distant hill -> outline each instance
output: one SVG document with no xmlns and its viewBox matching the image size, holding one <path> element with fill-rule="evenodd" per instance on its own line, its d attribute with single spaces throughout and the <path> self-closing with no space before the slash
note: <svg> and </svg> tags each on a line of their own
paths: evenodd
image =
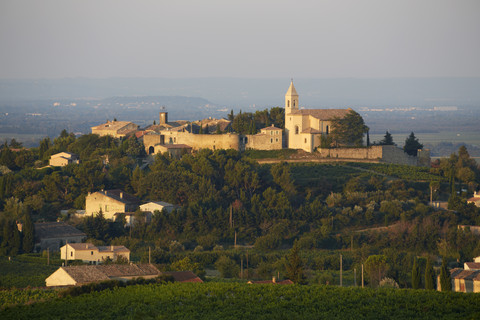
<svg viewBox="0 0 480 320">
<path fill-rule="evenodd" d="M 0 101 L 24 100 L 93 98 L 100 99 L 115 96 L 189 96 L 202 97 L 220 105 L 246 110 L 283 105 L 284 94 L 287 90 L 290 79 L 209 78 L 170 79 L 166 78 L 110 78 L 106 79 L 66 78 L 62 79 L 13 80 L 0 80 Z M 336 79 L 300 79 L 293 79 L 300 96 L 300 105 L 308 107 L 340 107 L 417 105 L 418 106 L 443 106 L 447 105 L 480 106 L 480 78 L 403 78 L 369 79 L 340 78 Z"/>
</svg>

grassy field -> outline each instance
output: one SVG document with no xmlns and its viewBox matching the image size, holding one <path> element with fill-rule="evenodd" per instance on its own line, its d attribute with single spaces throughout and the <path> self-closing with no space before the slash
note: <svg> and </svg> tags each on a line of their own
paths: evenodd
<svg viewBox="0 0 480 320">
<path fill-rule="evenodd" d="M 41 296 L 40 302 L 8 307 L 0 312 L 0 319 L 227 319 L 480 319 L 480 296 L 476 294 L 452 293 L 444 293 L 432 291 L 404 289 L 381 289 L 343 288 L 330 286 L 270 285 L 254 285 L 234 283 L 215 283 L 193 284 L 174 283 L 159 285 L 139 285 L 87 294 L 75 297 L 57 298 Z"/>
</svg>

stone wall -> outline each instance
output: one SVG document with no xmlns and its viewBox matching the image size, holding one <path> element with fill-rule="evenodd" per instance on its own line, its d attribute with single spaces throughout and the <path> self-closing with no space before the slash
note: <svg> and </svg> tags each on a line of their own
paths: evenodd
<svg viewBox="0 0 480 320">
<path fill-rule="evenodd" d="M 240 150 L 241 146 L 240 139 L 238 134 L 194 134 L 187 132 L 163 131 L 159 134 L 148 134 L 143 137 L 146 152 L 148 153 L 150 147 L 160 144 L 184 144 L 190 146 L 193 150 L 208 149 L 216 150 L 217 149 L 231 149 Z"/>
<path fill-rule="evenodd" d="M 430 154 L 429 150 L 419 150 L 417 157 L 408 155 L 401 149 L 395 146 L 371 146 L 367 148 L 340 148 L 326 149 L 318 148 L 317 152 L 324 158 L 359 159 L 364 160 L 378 160 L 382 162 L 404 165 L 421 166 L 430 166 Z"/>
<path fill-rule="evenodd" d="M 268 150 L 275 150 L 282 149 L 283 143 L 282 135 L 280 130 L 280 134 L 275 135 L 261 133 L 254 135 L 246 135 L 241 137 L 240 139 L 243 139 L 243 144 L 245 149 Z"/>
</svg>

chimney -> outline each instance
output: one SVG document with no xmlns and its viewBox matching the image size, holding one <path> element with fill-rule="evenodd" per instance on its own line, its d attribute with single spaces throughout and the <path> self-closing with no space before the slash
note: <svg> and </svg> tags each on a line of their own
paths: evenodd
<svg viewBox="0 0 480 320">
<path fill-rule="evenodd" d="M 114 246 L 112 244 L 111 246 L 111 250 L 113 253 L 114 250 Z"/>
<path fill-rule="evenodd" d="M 272 283 L 276 284 L 274 283 L 276 283 L 276 279 L 274 276 L 272 279 Z"/>
</svg>

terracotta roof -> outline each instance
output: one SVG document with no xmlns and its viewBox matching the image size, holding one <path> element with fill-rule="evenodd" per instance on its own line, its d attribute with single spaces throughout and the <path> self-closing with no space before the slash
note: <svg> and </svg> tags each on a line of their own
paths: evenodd
<svg viewBox="0 0 480 320">
<path fill-rule="evenodd" d="M 266 127 L 260 130 L 283 130 L 280 128 L 278 128 L 273 125 L 270 125 L 272 126 Z"/>
<path fill-rule="evenodd" d="M 480 270 L 480 263 L 478 262 L 465 262 L 465 265 L 471 270 Z"/>
<path fill-rule="evenodd" d="M 102 193 L 106 196 L 126 204 L 136 204 L 140 202 L 139 199 L 119 189 L 114 189 L 110 190 L 98 191 L 98 193 Z"/>
<path fill-rule="evenodd" d="M 277 281 L 269 280 L 251 281 L 248 283 L 255 284 L 272 284 L 285 285 L 289 285 L 294 284 L 292 280 L 286 279 L 287 280 Z"/>
<path fill-rule="evenodd" d="M 466 200 L 469 202 L 473 202 L 480 201 L 480 197 L 472 197 Z"/>
<path fill-rule="evenodd" d="M 186 282 L 203 283 L 203 281 L 195 274 L 191 271 L 178 271 L 174 272 L 162 272 L 162 274 L 172 276 L 176 282 Z"/>
<path fill-rule="evenodd" d="M 317 134 L 322 133 L 322 132 L 316 129 L 310 127 L 308 128 L 307 128 L 303 130 L 302 130 L 301 134 L 302 133 Z"/>
<path fill-rule="evenodd" d="M 103 252 L 129 252 L 131 251 L 124 246 L 98 246 L 98 251 Z"/>
<path fill-rule="evenodd" d="M 456 279 L 475 280 L 480 280 L 480 270 L 466 270 L 458 268 L 455 268 L 450 270 L 452 279 Z"/>
<path fill-rule="evenodd" d="M 105 281 L 111 279 L 107 275 L 95 266 L 69 266 L 65 267 L 61 267 L 65 272 L 79 284 L 83 284 L 93 282 Z"/>
<path fill-rule="evenodd" d="M 125 127 L 130 124 L 132 124 L 132 122 L 124 121 L 107 121 L 109 122 L 96 126 L 92 127 L 92 129 L 97 130 L 115 130 L 113 131 L 121 130 L 125 130 Z"/>
<path fill-rule="evenodd" d="M 131 277 L 138 277 L 159 275 L 160 271 L 152 265 L 148 264 L 142 264 L 138 265 L 132 264 L 125 265 L 114 264 L 110 265 L 88 265 L 76 266 L 60 267 L 64 270 L 79 284 L 111 280 L 112 278 Z"/>
<path fill-rule="evenodd" d="M 307 109 L 297 110 L 291 113 L 294 114 L 308 115 L 320 120 L 325 120 L 323 121 L 331 120 L 336 117 L 341 118 L 345 117 L 352 109 L 348 108 L 350 109 Z"/>
<path fill-rule="evenodd" d="M 46 222 L 42 223 L 34 223 L 35 229 L 35 234 L 37 238 L 41 239 L 62 238 L 67 237 L 86 236 L 86 234 L 74 227 L 67 224 L 63 222 Z"/>
</svg>

